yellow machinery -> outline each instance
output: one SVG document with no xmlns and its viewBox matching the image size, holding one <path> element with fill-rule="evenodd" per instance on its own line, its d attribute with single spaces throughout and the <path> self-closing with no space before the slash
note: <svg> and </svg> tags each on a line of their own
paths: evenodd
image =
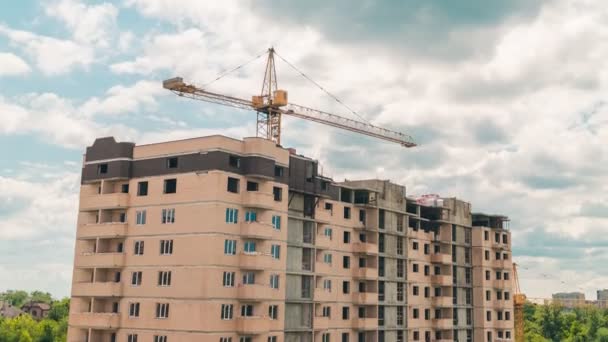
<svg viewBox="0 0 608 342">
<path fill-rule="evenodd" d="M 524 342 L 524 313 L 523 311 L 526 300 L 525 294 L 521 293 L 519 282 L 517 270 L 517 264 L 513 262 L 513 271 L 515 287 L 515 292 L 513 296 L 514 306 L 515 342 Z"/>
<path fill-rule="evenodd" d="M 181 77 L 177 77 L 163 81 L 163 87 L 181 96 L 203 101 L 220 104 L 237 108 L 252 110 L 257 112 L 257 122 L 256 133 L 258 137 L 262 137 L 280 144 L 281 136 L 281 115 L 286 115 L 320 123 L 370 136 L 399 144 L 405 147 L 412 147 L 417 146 L 409 135 L 376 126 L 369 123 L 350 119 L 333 114 L 302 106 L 288 103 L 287 91 L 278 89 L 274 57 L 276 53 L 272 47 L 268 51 L 268 56 L 262 90 L 260 95 L 252 96 L 251 101 L 222 94 L 210 92 L 194 85 L 186 84 Z M 277 54 L 284 61 L 302 75 L 324 91 L 328 92 L 315 82 Z M 336 97 L 328 93 L 338 102 L 342 103 Z"/>
</svg>

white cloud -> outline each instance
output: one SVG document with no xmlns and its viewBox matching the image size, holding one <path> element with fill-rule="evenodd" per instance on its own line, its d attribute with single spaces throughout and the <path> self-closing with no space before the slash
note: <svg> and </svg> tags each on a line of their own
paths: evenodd
<svg viewBox="0 0 608 342">
<path fill-rule="evenodd" d="M 86 68 L 94 62 L 94 48 L 69 40 L 64 40 L 36 34 L 28 31 L 15 30 L 0 24 L 0 35 L 5 35 L 10 40 L 12 44 L 24 50 L 25 54 L 34 60 L 37 67 L 46 75 L 53 75 L 65 73 L 70 71 L 77 67 Z"/>
<path fill-rule="evenodd" d="M 113 5 L 109 3 L 105 3 L 93 5 L 87 5 L 80 1 L 74 0 L 62 0 L 49 3 L 45 9 L 46 14 L 63 22 L 66 27 L 72 32 L 73 39 L 79 43 L 90 44 L 106 48 L 110 47 L 116 33 L 116 21 L 118 14 L 118 9 Z"/>
<path fill-rule="evenodd" d="M 30 73 L 31 69 L 25 61 L 19 57 L 11 53 L 0 53 L 0 76 L 9 76 L 20 75 Z"/>
<path fill-rule="evenodd" d="M 168 94 L 159 81 L 139 81 L 131 86 L 118 85 L 111 88 L 106 92 L 106 96 L 101 99 L 95 97 L 90 99 L 81 106 L 79 110 L 83 115 L 92 116 L 98 114 L 107 114 L 112 115 L 130 113 L 136 112 L 142 109 L 150 110 L 154 110 L 157 105 L 158 98 Z"/>
</svg>

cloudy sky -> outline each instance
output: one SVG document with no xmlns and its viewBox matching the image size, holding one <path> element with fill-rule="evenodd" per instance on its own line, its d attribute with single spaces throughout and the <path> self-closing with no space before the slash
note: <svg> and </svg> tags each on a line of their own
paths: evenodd
<svg viewBox="0 0 608 342">
<path fill-rule="evenodd" d="M 437 193 L 470 201 L 476 211 L 510 215 L 515 259 L 521 266 L 521 284 L 528 297 L 546 297 L 557 291 L 583 291 L 593 299 L 597 288 L 608 287 L 608 109 L 608 8 L 602 0 L 572 0 L 450 1 L 402 0 L 270 1 L 131 0 L 110 2 L 73 0 L 22 1 L 0 7 L 0 291 L 11 288 L 48 290 L 57 296 L 69 295 L 82 152 L 96 137 L 112 135 L 123 141 L 152 142 L 220 133 L 238 138 L 255 135 L 254 114 L 179 98 L 161 88 L 161 80 L 178 75 L 198 84 L 205 84 L 224 71 L 252 59 L 271 46 L 371 122 L 411 134 L 421 146 L 409 149 L 288 117 L 284 124 L 283 144 L 322 161 L 324 174 L 339 180 L 377 177 L 405 184 L 409 195 Z M 351 114 L 280 61 L 277 66 L 280 86 L 289 90 L 290 101 L 354 118 Z M 209 85 L 210 89 L 246 98 L 260 91 L 264 63 L 261 57 L 237 72 Z"/>
</svg>

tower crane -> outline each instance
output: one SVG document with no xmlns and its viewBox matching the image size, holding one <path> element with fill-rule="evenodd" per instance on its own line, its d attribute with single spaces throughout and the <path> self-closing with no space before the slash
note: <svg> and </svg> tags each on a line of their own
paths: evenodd
<svg viewBox="0 0 608 342">
<path fill-rule="evenodd" d="M 513 262 L 513 273 L 514 277 L 515 292 L 513 296 L 514 312 L 515 336 L 515 342 L 524 342 L 524 313 L 523 311 L 526 298 L 525 294 L 521 293 L 518 276 L 517 269 L 517 264 Z"/>
<path fill-rule="evenodd" d="M 281 143 L 281 124 L 282 116 L 285 115 L 316 122 L 399 144 L 404 147 L 412 147 L 417 146 L 409 135 L 383 128 L 367 123 L 347 118 L 334 114 L 294 104 L 288 103 L 287 91 L 278 88 L 274 56 L 275 52 L 274 48 L 269 48 L 261 94 L 252 96 L 251 100 L 243 99 L 223 94 L 208 91 L 195 85 L 185 83 L 182 77 L 176 77 L 163 81 L 163 87 L 180 96 L 212 103 L 243 109 L 255 111 L 257 115 L 256 135 L 279 144 Z"/>
</svg>

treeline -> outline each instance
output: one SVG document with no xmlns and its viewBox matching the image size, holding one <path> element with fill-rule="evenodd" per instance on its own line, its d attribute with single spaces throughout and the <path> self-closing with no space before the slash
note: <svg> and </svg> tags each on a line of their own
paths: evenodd
<svg viewBox="0 0 608 342">
<path fill-rule="evenodd" d="M 38 321 L 34 320 L 30 315 L 26 314 L 12 318 L 0 317 L 0 342 L 58 342 L 67 340 L 67 333 L 69 306 L 69 299 L 56 300 L 48 293 L 37 291 L 29 293 L 23 291 L 8 291 L 4 293 L 0 293 L 0 301 L 8 303 L 19 309 L 25 304 L 29 302 L 41 302 L 49 304 L 51 308 L 47 317 Z"/>
<path fill-rule="evenodd" d="M 528 342 L 551 342 L 555 341 L 564 342 L 608 342 L 608 310 L 590 306 L 586 306 L 573 309 L 568 309 L 558 305 L 537 305 L 529 303 L 524 306 L 525 332 L 525 340 Z"/>
</svg>

